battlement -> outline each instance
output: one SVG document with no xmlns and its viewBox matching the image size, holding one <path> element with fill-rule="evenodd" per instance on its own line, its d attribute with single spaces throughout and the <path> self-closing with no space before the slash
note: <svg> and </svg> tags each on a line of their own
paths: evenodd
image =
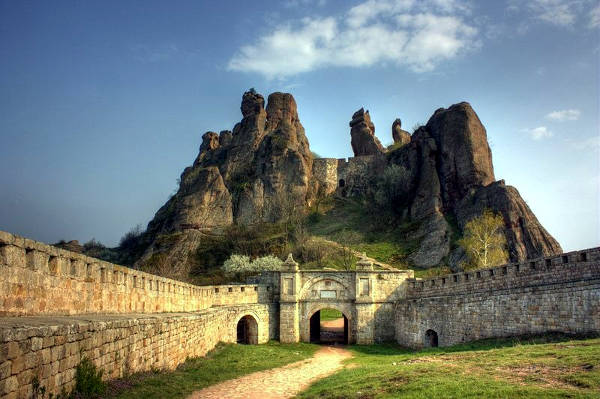
<svg viewBox="0 0 600 399">
<path fill-rule="evenodd" d="M 542 257 L 518 263 L 514 263 L 486 269 L 480 269 L 420 280 L 416 279 L 407 280 L 409 286 L 407 298 L 420 298 L 436 296 L 453 295 L 483 291 L 500 290 L 533 285 L 556 284 L 577 280 L 594 279 L 600 279 L 600 247 L 597 247 L 548 257 Z"/>
<path fill-rule="evenodd" d="M 208 286 L 197 286 L 107 262 L 0 231 L 0 315 L 6 316 L 41 315 L 64 315 L 98 313 L 142 313 L 199 311 L 213 306 L 272 302 L 272 293 L 269 286 L 255 284 Z"/>
</svg>

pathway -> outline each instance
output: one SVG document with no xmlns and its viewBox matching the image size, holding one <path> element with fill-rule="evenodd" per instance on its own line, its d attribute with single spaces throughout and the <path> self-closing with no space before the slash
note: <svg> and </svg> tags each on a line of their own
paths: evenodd
<svg viewBox="0 0 600 399">
<path fill-rule="evenodd" d="M 214 385 L 193 393 L 188 399 L 275 399 L 292 398 L 315 381 L 332 374 L 343 367 L 342 361 L 350 357 L 351 353 L 347 350 L 339 347 L 323 346 L 312 358 L 292 363 L 282 367 L 253 373 L 236 379 L 230 380 Z"/>
</svg>

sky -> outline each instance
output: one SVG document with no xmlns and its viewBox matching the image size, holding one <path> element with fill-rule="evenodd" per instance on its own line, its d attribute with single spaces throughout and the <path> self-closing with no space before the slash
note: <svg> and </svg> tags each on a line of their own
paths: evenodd
<svg viewBox="0 0 600 399">
<path fill-rule="evenodd" d="M 265 96 L 274 91 L 292 92 L 312 150 L 324 157 L 352 157 L 348 122 L 359 107 L 369 110 L 381 143 L 392 143 L 391 124 L 400 117 L 405 130 L 426 122 L 436 109 L 468 100 L 486 127 L 492 151 L 496 178 L 516 187 L 541 222 L 567 251 L 600 245 L 599 184 L 600 180 L 599 83 L 600 31 L 600 3 L 596 0 L 509 0 L 487 1 L 432 0 L 329 0 L 239 1 L 22 1 L 0 0 L 0 229 L 45 242 L 76 239 L 83 243 L 93 238 L 109 246 L 116 245 L 122 235 L 138 224 L 145 226 L 177 187 L 177 179 L 185 167 L 193 164 L 204 132 L 231 129 L 241 118 L 240 105 L 242 93 L 252 87 Z"/>
</svg>

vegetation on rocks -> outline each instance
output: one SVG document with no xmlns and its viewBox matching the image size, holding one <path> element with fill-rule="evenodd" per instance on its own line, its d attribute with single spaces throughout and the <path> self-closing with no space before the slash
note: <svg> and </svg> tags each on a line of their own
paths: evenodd
<svg viewBox="0 0 600 399">
<path fill-rule="evenodd" d="M 468 256 L 469 261 L 462 264 L 465 269 L 487 268 L 503 264 L 508 261 L 508 253 L 506 249 L 506 239 L 503 233 L 504 222 L 502 216 L 494 213 L 490 210 L 486 209 L 481 216 L 475 217 L 465 224 L 464 237 L 458 242 L 464 249 Z"/>
</svg>

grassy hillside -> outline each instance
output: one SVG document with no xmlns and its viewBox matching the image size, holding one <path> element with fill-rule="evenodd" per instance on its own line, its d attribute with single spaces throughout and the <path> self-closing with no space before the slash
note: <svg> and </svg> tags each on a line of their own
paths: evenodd
<svg viewBox="0 0 600 399">
<path fill-rule="evenodd" d="M 314 384 L 299 397 L 304 399 L 321 398 L 432 398 L 596 398 L 600 397 L 600 339 L 562 340 L 555 338 L 488 340 L 446 348 L 437 348 L 413 352 L 393 345 L 361 346 L 349 347 L 355 356 L 347 361 L 348 365 L 345 369 Z"/>
</svg>

